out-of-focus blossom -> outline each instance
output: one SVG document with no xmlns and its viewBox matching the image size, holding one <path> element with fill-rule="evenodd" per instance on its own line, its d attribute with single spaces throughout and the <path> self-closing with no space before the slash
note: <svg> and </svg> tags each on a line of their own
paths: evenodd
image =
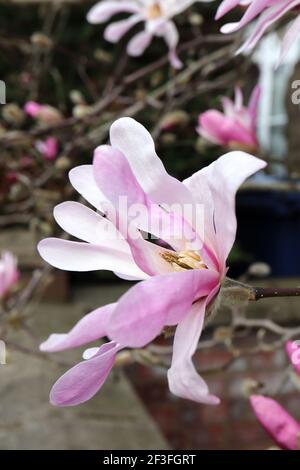
<svg viewBox="0 0 300 470">
<path fill-rule="evenodd" d="M 179 127 L 184 127 L 188 124 L 189 120 L 189 116 L 188 113 L 182 110 L 175 110 L 164 115 L 161 120 L 160 123 L 160 129 L 163 131 L 171 131 Z"/>
<path fill-rule="evenodd" d="M 137 34 L 128 42 L 127 51 L 129 55 L 134 57 L 141 56 L 150 44 L 154 36 L 161 37 L 164 39 L 169 49 L 169 56 L 171 64 L 175 68 L 181 68 L 182 64 L 176 53 L 176 48 L 179 41 L 179 36 L 178 31 L 172 18 L 181 13 L 197 1 L 208 2 L 213 0 L 116 0 L 103 0 L 96 4 L 89 12 L 87 18 L 90 23 L 94 24 L 108 22 L 112 16 L 121 13 L 129 13 L 132 15 L 127 19 L 112 23 L 105 29 L 104 36 L 107 41 L 114 43 L 118 42 L 133 26 L 140 22 L 145 22 L 145 29 Z"/>
<path fill-rule="evenodd" d="M 50 125 L 48 126 L 59 124 L 63 120 L 63 116 L 60 111 L 53 107 L 48 105 L 43 105 L 33 101 L 30 101 L 25 104 L 24 109 L 27 115 L 37 120 L 40 124 Z"/>
<path fill-rule="evenodd" d="M 299 450 L 300 428 L 300 424 L 276 401 L 267 397 L 259 395 L 251 395 L 250 400 L 254 412 L 258 420 L 262 426 L 280 448 L 290 450 Z"/>
<path fill-rule="evenodd" d="M 239 87 L 236 87 L 235 94 L 235 102 L 226 97 L 222 97 L 223 113 L 215 109 L 212 109 L 200 114 L 198 122 L 199 124 L 197 130 L 200 135 L 210 142 L 230 148 L 238 148 L 250 151 L 256 150 L 257 146 L 256 126 L 257 116 L 257 109 L 261 90 L 259 86 L 256 86 L 253 91 L 247 108 L 243 104 L 243 96 Z"/>
<path fill-rule="evenodd" d="M 290 361 L 294 368 L 296 372 L 300 375 L 300 341 L 291 341 L 293 340 L 286 342 L 286 351 Z"/>
<path fill-rule="evenodd" d="M 222 156 L 215 162 L 182 182 L 169 175 L 156 153 L 152 137 L 142 125 L 130 118 L 121 118 L 113 124 L 110 131 L 111 146 L 100 146 L 95 151 L 93 165 L 80 166 L 70 171 L 70 180 L 75 189 L 100 212 L 106 214 L 106 218 L 76 202 L 65 202 L 54 209 L 55 219 L 62 228 L 84 242 L 77 242 L 51 238 L 41 241 L 38 248 L 42 258 L 57 268 L 74 271 L 112 270 L 122 278 L 141 281 L 124 294 L 118 302 L 97 309 L 85 317 L 67 334 L 53 334 L 41 347 L 42 351 L 53 352 L 76 347 L 107 336 L 111 342 L 83 353 L 85 360 L 64 374 L 53 387 L 50 399 L 53 404 L 63 406 L 77 405 L 91 398 L 103 385 L 115 361 L 116 355 L 122 348 L 141 348 L 159 336 L 165 326 L 177 325 L 174 341 L 172 364 L 168 372 L 169 388 L 176 395 L 206 404 L 217 404 L 220 400 L 210 393 L 207 384 L 198 374 L 192 361 L 204 323 L 207 307 L 211 305 L 220 288 L 220 284 L 226 273 L 226 260 L 234 242 L 236 232 L 235 193 L 245 179 L 265 166 L 265 162 L 245 153 L 236 151 Z M 141 230 L 163 240 L 168 248 L 146 241 L 141 234 Z M 120 199 L 126 197 L 128 211 L 120 209 Z M 141 217 L 136 218 L 136 207 L 143 210 Z"/>
<path fill-rule="evenodd" d="M 0 300 L 8 294 L 18 281 L 19 277 L 19 272 L 17 266 L 17 260 L 10 251 L 6 251 L 2 253 L 0 260 Z"/>
<path fill-rule="evenodd" d="M 278 21 L 289 12 L 294 11 L 297 13 L 298 8 L 300 5 L 300 0 L 246 0 L 223 0 L 217 11 L 216 18 L 217 20 L 234 8 L 238 6 L 246 6 L 246 11 L 239 22 L 231 23 L 225 25 L 220 29 L 224 34 L 234 32 L 242 28 L 258 17 L 258 19 L 253 30 L 246 41 L 238 52 L 247 51 L 252 50 L 268 28 Z M 300 33 L 300 15 L 298 15 L 294 22 L 289 28 L 284 37 L 279 62 L 280 63 L 288 51 L 290 47 Z"/>
<path fill-rule="evenodd" d="M 54 137 L 49 137 L 45 140 L 36 142 L 36 147 L 39 152 L 43 155 L 46 160 L 51 161 L 55 160 L 58 154 L 58 142 L 56 138 Z"/>
</svg>

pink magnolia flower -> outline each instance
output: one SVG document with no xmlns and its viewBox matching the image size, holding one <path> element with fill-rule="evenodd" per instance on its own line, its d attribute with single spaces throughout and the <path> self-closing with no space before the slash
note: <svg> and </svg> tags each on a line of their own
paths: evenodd
<svg viewBox="0 0 300 470">
<path fill-rule="evenodd" d="M 300 342 L 294 341 L 288 341 L 285 346 L 288 357 L 295 370 L 299 375 L 300 373 Z"/>
<path fill-rule="evenodd" d="M 217 404 L 220 400 L 210 393 L 206 383 L 197 373 L 192 361 L 202 329 L 206 310 L 214 301 L 227 270 L 226 260 L 234 242 L 236 230 L 235 193 L 244 179 L 265 166 L 265 162 L 243 152 L 232 152 L 222 156 L 214 163 L 182 182 L 169 175 L 156 153 L 152 137 L 142 125 L 130 118 L 121 118 L 112 125 L 110 132 L 110 146 L 104 144 L 95 150 L 93 164 L 76 167 L 70 171 L 70 183 L 86 200 L 106 217 L 76 202 L 64 202 L 54 209 L 54 218 L 63 229 L 83 242 L 51 238 L 41 241 L 38 247 L 41 257 L 57 268 L 74 271 L 111 270 L 126 279 L 141 280 L 115 303 L 96 309 L 79 321 L 68 334 L 52 334 L 41 346 L 41 351 L 54 352 L 80 346 L 107 336 L 111 341 L 98 348 L 88 349 L 84 354 L 84 360 L 63 375 L 54 385 L 49 398 L 53 404 L 63 406 L 77 405 L 91 398 L 103 385 L 114 363 L 117 352 L 124 348 L 141 348 L 159 336 L 165 326 L 178 325 L 175 333 L 172 364 L 168 372 L 169 388 L 175 395 L 202 403 Z M 168 248 L 150 242 L 142 237 L 141 230 L 153 234 L 166 243 Z M 120 199 L 125 197 L 129 210 L 125 213 L 120 208 Z M 143 207 L 142 217 L 136 218 L 136 212 L 129 209 Z M 200 224 L 196 212 L 204 207 L 204 213 Z M 181 211 L 187 206 L 191 211 Z"/>
<path fill-rule="evenodd" d="M 43 155 L 46 160 L 51 161 L 55 160 L 58 154 L 58 140 L 54 137 L 49 137 L 45 140 L 36 142 L 36 147 L 39 152 Z"/>
<path fill-rule="evenodd" d="M 227 97 L 222 97 L 223 113 L 217 110 L 211 109 L 199 115 L 199 122 L 198 133 L 210 142 L 231 148 L 235 148 L 239 147 L 245 149 L 250 149 L 254 150 L 257 148 L 256 125 L 258 104 L 261 91 L 260 87 L 256 86 L 253 91 L 247 108 L 243 104 L 243 96 L 240 88 L 238 86 L 235 91 L 235 101 L 233 102 Z"/>
<path fill-rule="evenodd" d="M 280 448 L 290 450 L 295 450 L 299 449 L 300 425 L 279 403 L 272 399 L 264 396 L 257 395 L 253 395 L 249 398 L 256 417 L 262 426 Z"/>
<path fill-rule="evenodd" d="M 109 25 L 104 32 L 104 36 L 107 41 L 114 43 L 118 42 L 133 26 L 142 21 L 145 23 L 145 29 L 134 36 L 128 44 L 127 49 L 128 55 L 136 57 L 142 55 L 151 42 L 154 36 L 161 37 L 164 39 L 169 49 L 169 56 L 171 64 L 175 68 L 181 68 L 182 64 L 176 53 L 176 49 L 179 39 L 178 31 L 172 18 L 181 13 L 197 1 L 203 1 L 208 2 L 213 0 L 117 0 L 103 0 L 96 4 L 89 12 L 87 18 L 89 22 L 93 24 L 102 23 L 109 21 L 111 17 L 119 13 L 129 13 L 132 15 L 127 19 L 115 22 Z"/>
<path fill-rule="evenodd" d="M 215 18 L 218 19 L 234 8 L 240 5 L 247 6 L 246 11 L 239 22 L 226 24 L 221 28 L 221 32 L 225 33 L 231 33 L 236 31 L 245 26 L 258 16 L 258 20 L 252 32 L 249 37 L 238 52 L 246 51 L 252 50 L 268 28 L 287 13 L 297 9 L 300 5 L 300 0 L 249 0 L 246 2 L 243 0 L 223 0 L 219 7 Z M 279 62 L 280 63 L 297 37 L 300 32 L 300 16 L 298 15 L 296 19 L 287 32 L 284 37 Z"/>
<path fill-rule="evenodd" d="M 17 268 L 17 259 L 8 251 L 4 251 L 0 259 L 0 299 L 4 297 L 12 288 L 17 282 L 19 278 L 19 272 Z"/>
<path fill-rule="evenodd" d="M 24 107 L 24 111 L 31 117 L 37 120 L 42 124 L 51 125 L 55 125 L 60 123 L 63 119 L 63 117 L 59 110 L 51 106 L 47 105 L 43 105 L 33 101 L 28 101 Z"/>
</svg>

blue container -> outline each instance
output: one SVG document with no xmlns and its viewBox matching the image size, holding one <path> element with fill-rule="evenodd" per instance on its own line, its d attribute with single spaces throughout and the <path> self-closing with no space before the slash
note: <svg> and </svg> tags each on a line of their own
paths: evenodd
<svg viewBox="0 0 300 470">
<path fill-rule="evenodd" d="M 237 240 L 242 250 L 251 255 L 253 261 L 263 261 L 269 264 L 272 270 L 272 276 L 276 277 L 293 276 L 300 276 L 300 192 L 294 190 L 260 189 L 258 184 L 257 189 L 245 190 L 240 191 L 237 196 L 237 209 L 238 225 Z"/>
</svg>

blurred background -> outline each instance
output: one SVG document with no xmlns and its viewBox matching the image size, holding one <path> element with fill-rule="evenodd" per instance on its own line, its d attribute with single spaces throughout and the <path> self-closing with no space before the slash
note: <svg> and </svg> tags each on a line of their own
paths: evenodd
<svg viewBox="0 0 300 470">
<path fill-rule="evenodd" d="M 242 35 L 223 36 L 219 34 L 220 23 L 214 20 L 217 2 L 204 5 L 197 4 L 175 19 L 182 38 L 178 50 L 185 64 L 183 71 L 176 72 L 169 66 L 166 46 L 157 38 L 142 58 L 129 58 L 125 51 L 125 40 L 113 45 L 103 39 L 103 25 L 91 25 L 86 20 L 86 15 L 93 2 L 87 1 L 1 1 L 0 6 L 0 78 L 6 85 L 6 98 L 0 106 L 0 251 L 9 250 L 17 257 L 21 276 L 11 298 L 3 302 L 4 313 L 9 312 L 0 326 L 0 339 L 5 340 L 7 350 L 6 365 L 0 365 L 0 449 L 145 449 L 262 449 L 272 446 L 271 441 L 257 423 L 247 400 L 249 390 L 269 390 L 299 419 L 299 379 L 291 373 L 282 342 L 276 342 L 277 336 L 258 322 L 253 328 L 238 328 L 233 346 L 230 313 L 225 307 L 207 328 L 203 336 L 204 347 L 196 354 L 196 364 L 214 393 L 223 398 L 220 407 L 207 407 L 173 397 L 167 387 L 165 360 L 146 355 L 128 359 L 124 367 L 117 368 L 101 392 L 88 403 L 73 409 L 55 409 L 48 404 L 48 395 L 52 384 L 81 354 L 81 350 L 49 356 L 39 353 L 38 346 L 50 333 L 68 331 L 80 317 L 96 307 L 118 299 L 131 285 L 109 273 L 68 273 L 52 269 L 43 262 L 36 251 L 36 242 L 47 236 L 63 236 L 52 215 L 53 207 L 63 200 L 79 200 L 68 180 L 68 171 L 74 166 L 91 163 L 94 147 L 107 141 L 110 123 L 122 115 L 132 116 L 148 128 L 155 138 L 157 150 L 169 173 L 182 180 L 229 150 L 204 140 L 196 131 L 199 115 L 211 108 L 221 109 L 221 96 L 233 97 L 236 85 L 243 89 L 245 104 L 257 82 L 262 88 L 257 119 L 258 148 L 255 153 L 269 162 L 267 171 L 254 177 L 241 188 L 237 198 L 238 230 L 237 240 L 229 260 L 229 276 L 260 286 L 298 286 L 300 282 L 300 162 L 299 103 L 292 102 L 293 84 L 300 76 L 300 42 L 294 44 L 285 60 L 274 74 L 274 67 L 280 46 L 280 33 L 272 32 L 264 37 L 252 56 L 233 55 Z M 299 299 L 267 299 L 248 307 L 246 315 L 253 319 L 269 318 L 287 328 L 300 324 Z M 46 119 L 34 117 L 25 106 L 32 102 L 52 107 Z M 168 351 L 172 338 L 157 339 L 155 347 Z"/>
</svg>

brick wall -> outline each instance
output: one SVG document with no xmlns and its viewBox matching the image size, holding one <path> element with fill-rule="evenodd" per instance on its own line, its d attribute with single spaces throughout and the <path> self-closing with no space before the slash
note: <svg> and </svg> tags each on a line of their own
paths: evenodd
<svg viewBox="0 0 300 470">
<path fill-rule="evenodd" d="M 174 397 L 168 390 L 165 371 L 161 368 L 150 368 L 139 365 L 130 366 L 127 372 L 136 389 L 173 449 L 264 449 L 270 447 L 273 443 L 258 424 L 244 395 L 243 388 L 244 380 L 250 378 L 267 384 L 276 387 L 282 376 L 282 372 L 287 366 L 287 361 L 284 351 L 277 351 L 273 353 L 261 353 L 255 356 L 239 359 L 225 371 L 207 374 L 204 376 L 208 383 L 212 392 L 218 395 L 222 400 L 220 406 L 212 407 L 201 405 Z M 228 360 L 228 353 L 221 349 L 215 349 L 210 351 L 198 353 L 195 362 L 198 370 L 219 367 Z M 300 395 L 290 383 L 285 383 L 277 398 L 296 418 L 300 419 Z"/>
</svg>

